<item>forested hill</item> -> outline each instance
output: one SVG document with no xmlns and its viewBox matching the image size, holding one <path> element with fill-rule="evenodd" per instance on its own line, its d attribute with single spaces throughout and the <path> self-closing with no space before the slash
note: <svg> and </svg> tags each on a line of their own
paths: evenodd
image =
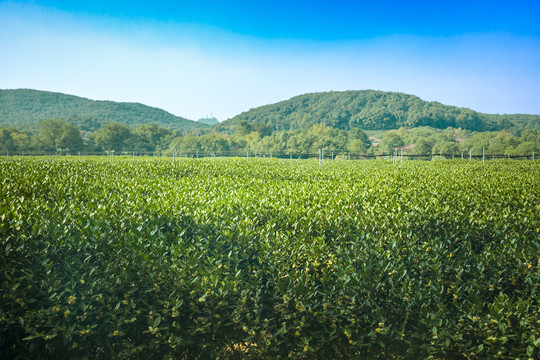
<svg viewBox="0 0 540 360">
<path fill-rule="evenodd" d="M 0 90 L 0 127 L 12 127 L 25 130 L 36 131 L 38 121 L 46 119 L 60 119 L 70 123 L 80 128 L 80 130 L 92 132 L 98 130 L 104 123 L 117 122 L 127 125 L 133 125 L 153 123 L 163 127 L 185 131 L 190 131 L 199 128 L 208 128 L 207 124 L 190 120 L 176 116 L 163 110 L 136 103 L 131 103 L 107 101 L 97 101 L 66 94 L 51 92 L 26 89 Z"/>
<path fill-rule="evenodd" d="M 208 118 L 202 118 L 198 120 L 197 121 L 210 126 L 218 124 L 219 122 L 215 117 L 212 117 Z"/>
<path fill-rule="evenodd" d="M 365 130 L 388 129 L 396 129 L 402 127 L 430 126 L 436 128 L 444 129 L 448 127 L 460 128 L 476 131 L 483 131 L 507 129 L 514 127 L 534 129 L 540 129 L 540 115 L 495 115 L 478 113 L 470 109 L 444 105 L 437 102 L 427 102 L 416 96 L 400 93 L 364 90 L 360 91 L 328 92 L 307 94 L 294 97 L 288 100 L 252 109 L 214 126 L 218 129 L 226 130 L 243 121 L 259 123 L 265 125 L 274 131 L 296 130 L 308 128 L 313 125 L 323 123 L 334 128 L 346 130 L 353 128 L 360 128 Z"/>
</svg>

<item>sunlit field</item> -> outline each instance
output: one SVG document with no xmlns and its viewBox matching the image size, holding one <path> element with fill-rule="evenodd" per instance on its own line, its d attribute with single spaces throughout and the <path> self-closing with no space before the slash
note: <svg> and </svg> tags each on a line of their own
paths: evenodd
<svg viewBox="0 0 540 360">
<path fill-rule="evenodd" d="M 84 358 L 266 359 L 305 358 L 332 359 L 415 359 L 432 357 L 439 359 L 540 359 L 540 163 L 536 161 L 404 161 L 336 161 L 257 159 L 167 159 L 120 157 L 108 162 L 106 157 L 87 157 L 1 158 L 0 162 L 0 358 Z"/>
</svg>

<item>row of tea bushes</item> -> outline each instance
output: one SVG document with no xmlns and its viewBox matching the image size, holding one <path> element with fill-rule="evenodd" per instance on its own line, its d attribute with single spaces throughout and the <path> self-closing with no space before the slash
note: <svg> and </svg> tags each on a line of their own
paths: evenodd
<svg viewBox="0 0 540 360">
<path fill-rule="evenodd" d="M 540 163 L 503 161 L 485 164 L 447 161 L 435 162 L 406 162 L 402 168 L 383 161 L 336 162 L 319 166 L 316 161 L 218 160 L 119 163 L 95 162 L 0 161 L 0 358 L 176 358 L 180 359 L 287 358 L 347 359 L 351 358 L 528 359 L 540 358 L 539 268 L 540 264 Z"/>
</svg>

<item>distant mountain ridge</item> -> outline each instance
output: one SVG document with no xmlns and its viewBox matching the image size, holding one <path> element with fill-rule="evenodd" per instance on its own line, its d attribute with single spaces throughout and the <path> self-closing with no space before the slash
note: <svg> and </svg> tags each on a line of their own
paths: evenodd
<svg viewBox="0 0 540 360">
<path fill-rule="evenodd" d="M 408 127 L 428 126 L 443 129 L 448 127 L 461 128 L 474 131 L 485 131 L 518 128 L 540 129 L 540 115 L 526 115 L 522 114 L 506 115 L 483 114 L 470 109 L 444 105 L 440 103 L 424 101 L 417 96 L 394 92 L 388 92 L 369 90 L 357 90 L 359 91 L 325 92 L 300 95 L 284 101 L 255 108 L 245 112 L 214 126 L 222 131 L 228 131 L 240 122 L 257 123 L 264 125 L 274 131 L 298 130 L 322 123 L 333 128 L 348 130 L 352 128 L 360 128 L 366 130 L 387 130 Z"/>
<path fill-rule="evenodd" d="M 210 126 L 214 125 L 219 124 L 219 121 L 214 117 L 207 118 L 209 117 L 205 118 L 202 118 L 196 121 Z"/>
<path fill-rule="evenodd" d="M 177 116 L 160 109 L 137 103 L 98 101 L 60 93 L 27 89 L 0 90 L 0 127 L 9 127 L 36 132 L 38 122 L 45 119 L 60 119 L 76 126 L 82 131 L 93 132 L 110 122 L 118 122 L 129 126 L 152 123 L 171 129 L 176 129 L 187 132 L 199 129 L 207 129 L 211 131 L 231 131 L 239 122 L 255 123 L 259 126 L 265 126 L 271 131 L 282 131 L 306 129 L 316 124 L 323 124 L 337 129 L 348 130 L 355 128 L 366 130 L 388 130 L 403 127 L 409 128 L 424 126 L 442 129 L 449 127 L 460 128 L 474 131 L 535 129 L 540 131 L 540 115 L 516 114 L 511 115 L 485 114 L 468 109 L 425 101 L 416 96 L 402 93 L 368 90 L 323 92 L 299 95 L 284 101 L 251 109 L 220 123 L 215 118 L 201 119 L 194 121 Z"/>
<path fill-rule="evenodd" d="M 117 122 L 127 125 L 133 125 L 155 123 L 160 126 L 183 131 L 190 131 L 201 128 L 208 128 L 207 124 L 186 119 L 169 113 L 164 110 L 137 103 L 133 103 L 106 101 L 98 101 L 60 93 L 27 89 L 18 89 L 14 90 L 0 90 L 0 126 L 35 131 L 38 121 L 46 119 L 60 119 L 79 127 L 83 131 L 93 132 L 100 128 L 104 123 Z"/>
</svg>

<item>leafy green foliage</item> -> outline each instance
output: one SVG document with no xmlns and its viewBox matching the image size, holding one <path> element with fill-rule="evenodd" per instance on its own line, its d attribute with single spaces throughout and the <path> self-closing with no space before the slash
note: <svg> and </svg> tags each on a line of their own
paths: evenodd
<svg viewBox="0 0 540 360">
<path fill-rule="evenodd" d="M 220 122 L 214 117 L 210 117 L 212 118 L 202 118 L 196 121 L 210 126 L 218 124 Z"/>
<path fill-rule="evenodd" d="M 38 122 L 39 133 L 37 139 L 41 148 L 47 151 L 55 151 L 59 149 L 81 150 L 83 147 L 83 141 L 79 130 L 74 126 L 57 119 L 49 119 Z"/>
<path fill-rule="evenodd" d="M 95 101 L 75 96 L 58 93 L 25 89 L 17 90 L 0 90 L 0 126 L 17 128 L 35 132 L 39 121 L 49 119 L 59 119 L 78 127 L 83 131 L 94 132 L 105 124 L 112 122 L 118 122 L 128 126 L 142 124 L 155 123 L 163 127 L 185 131 L 208 127 L 208 125 L 183 118 L 173 115 L 163 110 L 136 103 L 121 103 L 109 101 Z"/>
<path fill-rule="evenodd" d="M 540 130 L 540 126 L 539 115 L 517 114 L 505 114 L 501 115 L 487 114 L 479 114 L 480 118 L 488 122 L 494 122 L 500 124 L 500 128 L 507 129 L 514 127 L 518 129 L 527 129 Z"/>
<path fill-rule="evenodd" d="M 393 149 L 397 147 L 405 145 L 404 144 L 404 142 L 402 138 L 398 133 L 394 132 L 388 132 L 384 134 L 383 141 L 380 146 L 380 147 L 383 153 L 393 153 Z"/>
<path fill-rule="evenodd" d="M 90 135 L 90 138 L 98 148 L 107 151 L 113 150 L 117 151 L 122 150 L 131 145 L 130 143 L 131 133 L 129 128 L 125 125 L 115 122 L 105 125 L 97 131 Z"/>
<path fill-rule="evenodd" d="M 160 150 L 166 147 L 171 140 L 174 132 L 169 129 L 161 127 L 154 123 L 146 124 L 138 125 L 133 132 L 132 136 L 132 143 L 125 146 L 129 149 L 130 147 L 135 150 L 149 152 Z"/>
<path fill-rule="evenodd" d="M 133 358 L 255 358 L 410 358 L 539 358 L 540 314 L 539 308 L 540 164 L 532 161 L 454 162 L 407 162 L 400 168 L 383 161 L 334 162 L 318 166 L 316 161 L 236 160 L 213 161 L 139 162 L 64 162 L 0 160 L 0 358 Z"/>
<path fill-rule="evenodd" d="M 28 132 L 15 129 L 11 128 L 0 128 L 0 150 L 3 152 L 24 151 L 31 148 L 31 134 Z"/>
<path fill-rule="evenodd" d="M 468 153 L 470 150 L 473 155 L 482 155 L 483 148 L 487 154 L 507 155 L 518 156 L 529 155 L 540 152 L 540 130 L 524 130 L 520 132 L 521 136 L 516 136 L 506 131 L 481 132 L 475 133 L 461 129 L 448 128 L 443 130 L 426 127 L 417 127 L 419 128 L 408 129 L 402 128 L 384 133 L 382 145 L 379 149 L 387 152 L 398 144 L 387 139 L 393 139 L 397 136 L 403 140 L 403 144 L 414 144 L 413 153 L 416 154 L 450 154 L 457 155 L 463 152 Z"/>
<path fill-rule="evenodd" d="M 469 109 L 444 105 L 437 102 L 426 102 L 415 96 L 399 93 L 364 90 L 360 91 L 328 92 L 308 94 L 297 96 L 285 101 L 252 109 L 217 125 L 216 128 L 230 131 L 242 121 L 249 123 L 261 123 L 275 131 L 305 129 L 315 124 L 324 124 L 331 127 L 343 130 L 348 130 L 352 128 L 371 129 L 396 129 L 403 126 L 408 128 L 426 126 L 442 129 L 449 127 L 460 128 L 476 131 L 482 131 L 508 129 L 513 127 L 535 129 L 540 129 L 540 115 L 490 115 L 478 113 Z"/>
<path fill-rule="evenodd" d="M 477 155 L 485 148 L 489 154 L 528 155 L 539 151 L 540 139 L 537 135 L 540 123 L 538 115 L 492 115 L 480 114 L 468 109 L 447 106 L 434 102 L 426 102 L 412 95 L 374 91 L 358 91 L 334 92 L 302 95 L 283 102 L 251 110 L 220 124 L 214 118 L 204 119 L 194 122 L 176 117 L 163 111 L 138 104 L 88 100 L 68 95 L 30 90 L 0 90 L 0 124 L 12 125 L 20 128 L 0 128 L 0 152 L 47 152 L 59 148 L 46 136 L 36 137 L 26 130 L 38 131 L 37 120 L 67 123 L 79 128 L 84 140 L 84 148 L 80 142 L 60 141 L 62 148 L 89 152 L 102 151 L 164 152 L 192 154 L 199 152 L 223 154 L 244 151 L 287 155 L 316 153 L 320 150 L 371 155 L 392 152 L 397 144 L 415 144 L 414 154 L 442 153 L 455 155 L 470 150 Z M 379 129 L 382 138 L 384 129 L 398 129 L 397 136 L 388 134 L 379 148 L 372 147 L 364 131 Z M 72 127 L 66 139 L 76 140 L 77 131 Z M 479 134 L 475 131 L 509 129 L 505 131 Z M 467 140 L 467 144 L 455 142 L 457 138 Z"/>
<path fill-rule="evenodd" d="M 471 136 L 467 147 L 472 149 L 473 154 L 481 154 L 483 148 L 490 153 L 516 155 L 536 153 L 540 152 L 540 130 L 524 130 L 519 138 L 505 132 L 481 133 Z"/>
</svg>

